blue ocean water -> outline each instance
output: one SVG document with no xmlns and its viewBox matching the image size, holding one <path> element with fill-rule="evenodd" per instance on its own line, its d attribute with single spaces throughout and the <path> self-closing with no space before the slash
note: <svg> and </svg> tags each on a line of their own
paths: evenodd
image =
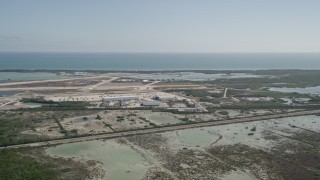
<svg viewBox="0 0 320 180">
<path fill-rule="evenodd" d="M 320 69 L 320 53 L 234 53 L 184 53 L 186 54 L 180 53 L 0 53 L 0 69 L 20 69 L 35 70 L 39 69 L 56 70 L 245 70 L 268 69 Z"/>
<path fill-rule="evenodd" d="M 0 72 L 0 83 L 10 82 L 19 81 L 36 80 L 40 80 L 57 79 L 64 79 L 69 77 L 62 76 L 58 76 L 58 75 L 53 73 L 39 72 L 26 73 L 12 72 Z"/>
</svg>

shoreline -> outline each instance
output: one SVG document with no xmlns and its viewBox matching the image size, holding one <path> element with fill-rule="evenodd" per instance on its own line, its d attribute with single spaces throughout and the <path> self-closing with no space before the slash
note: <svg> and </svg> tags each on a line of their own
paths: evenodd
<svg viewBox="0 0 320 180">
<path fill-rule="evenodd" d="M 204 73 L 208 74 L 223 73 L 246 73 L 250 72 L 250 73 L 254 72 L 275 71 L 279 71 L 277 72 L 284 71 L 320 71 L 320 67 L 319 69 L 245 69 L 241 70 L 231 69 L 226 69 L 222 70 L 216 69 L 209 69 L 205 70 L 205 69 L 201 70 L 195 69 L 188 69 L 182 70 L 184 69 L 170 70 L 96 70 L 86 69 L 88 70 L 82 69 L 53 69 L 55 70 L 47 69 L 0 69 L 0 72 L 7 72 L 28 73 L 41 73 L 39 72 L 58 73 L 63 71 L 66 72 L 78 72 L 101 73 L 168 73 L 185 72 L 189 72 Z"/>
</svg>

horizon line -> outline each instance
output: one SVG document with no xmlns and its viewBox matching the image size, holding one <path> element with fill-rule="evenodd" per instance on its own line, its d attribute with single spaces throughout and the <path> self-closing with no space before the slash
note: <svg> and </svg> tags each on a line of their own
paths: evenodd
<svg viewBox="0 0 320 180">
<path fill-rule="evenodd" d="M 97 53 L 105 54 L 103 53 L 118 54 L 167 54 L 278 54 L 313 54 L 320 53 L 320 51 L 294 51 L 296 52 L 290 51 L 248 51 L 242 52 L 238 51 L 222 52 L 198 52 L 196 51 L 190 52 L 176 51 L 178 52 L 166 51 L 0 51 L 0 53 L 84 53 L 82 54 L 88 53 L 88 54 L 92 53 L 99 54 Z"/>
</svg>

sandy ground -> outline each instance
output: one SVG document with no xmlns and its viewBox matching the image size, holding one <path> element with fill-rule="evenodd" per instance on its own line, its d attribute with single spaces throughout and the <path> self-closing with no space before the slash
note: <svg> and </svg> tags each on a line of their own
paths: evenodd
<svg viewBox="0 0 320 180">
<path fill-rule="evenodd" d="M 107 110 L 105 111 L 101 111 L 92 115 L 76 116 L 60 120 L 61 125 L 68 131 L 75 131 L 79 134 L 92 134 L 105 133 L 114 131 L 118 131 L 134 129 L 138 129 L 173 124 L 179 124 L 189 122 L 198 122 L 216 120 L 222 120 L 226 118 L 235 118 L 248 117 L 253 116 L 259 114 L 261 115 L 270 113 L 274 113 L 275 110 L 270 110 L 266 111 L 262 110 L 258 110 L 249 112 L 241 112 L 234 110 L 220 110 L 228 113 L 228 115 L 223 115 L 219 114 L 220 111 L 213 113 L 180 114 L 174 114 L 167 112 L 155 112 L 148 110 Z M 33 130 L 24 131 L 21 133 L 26 134 L 53 137 L 63 137 L 64 135 L 58 127 L 58 126 L 55 122 L 51 122 L 43 125 Z M 98 115 L 101 118 L 97 118 Z"/>
</svg>

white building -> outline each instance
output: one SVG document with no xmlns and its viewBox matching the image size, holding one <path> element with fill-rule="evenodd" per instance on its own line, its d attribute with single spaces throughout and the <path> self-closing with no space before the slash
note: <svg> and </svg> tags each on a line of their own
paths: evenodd
<svg viewBox="0 0 320 180">
<path fill-rule="evenodd" d="M 142 106 L 149 107 L 155 107 L 160 106 L 161 103 L 158 101 L 145 101 L 141 103 Z"/>
<path fill-rule="evenodd" d="M 137 96 L 113 96 L 115 97 L 110 96 L 106 96 L 102 98 L 102 102 L 106 102 L 121 101 L 130 101 L 132 100 L 139 101 L 139 97 Z"/>
</svg>

